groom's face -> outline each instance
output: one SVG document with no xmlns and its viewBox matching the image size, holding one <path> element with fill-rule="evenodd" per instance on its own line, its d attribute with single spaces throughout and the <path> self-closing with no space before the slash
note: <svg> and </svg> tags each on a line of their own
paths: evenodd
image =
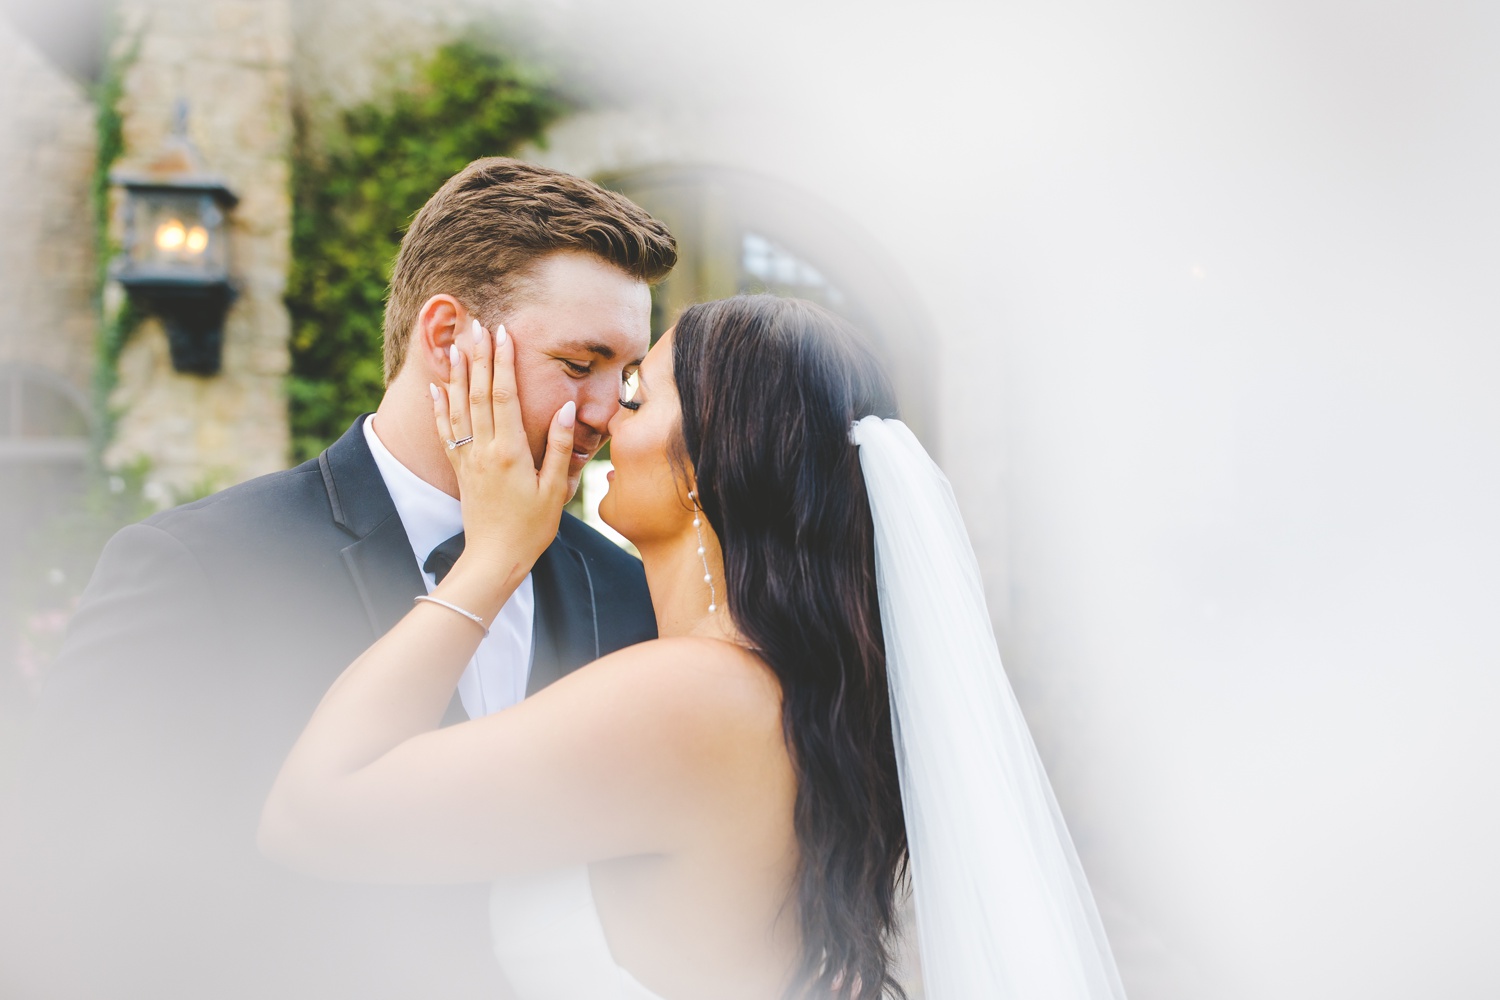
<svg viewBox="0 0 1500 1000">
<path fill-rule="evenodd" d="M 650 293 L 647 285 L 592 255 L 560 252 L 545 258 L 535 266 L 502 319 L 515 344 L 517 390 L 532 456 L 540 468 L 551 419 L 564 402 L 572 399 L 577 407 L 573 454 L 569 469 L 569 497 L 576 491 L 581 471 L 606 440 L 608 423 L 619 408 L 623 382 L 638 368 L 649 346 Z"/>
</svg>

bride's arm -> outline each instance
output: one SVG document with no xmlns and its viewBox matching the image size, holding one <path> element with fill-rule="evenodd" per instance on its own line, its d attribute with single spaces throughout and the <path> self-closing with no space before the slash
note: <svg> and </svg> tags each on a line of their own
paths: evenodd
<svg viewBox="0 0 1500 1000">
<path fill-rule="evenodd" d="M 261 819 L 261 849 L 278 862 L 322 877 L 362 881 L 427 883 L 487 880 L 506 873 L 629 856 L 674 854 L 727 836 L 721 825 L 736 803 L 792 784 L 766 762 L 781 760 L 779 692 L 773 676 L 724 644 L 706 639 L 676 638 L 632 646 L 576 671 L 540 692 L 492 716 L 407 737 L 363 766 L 345 767 L 307 747 L 320 738 L 310 730 L 282 775 Z"/>
<path fill-rule="evenodd" d="M 581 860 L 661 849 L 674 828 L 660 818 L 693 782 L 673 773 L 672 759 L 693 748 L 693 726 L 677 729 L 678 744 L 650 736 L 662 713 L 682 714 L 684 696 L 702 685 L 679 676 L 694 647 L 668 643 L 642 664 L 640 652 L 588 670 L 589 678 L 562 685 L 487 719 L 437 730 L 455 686 L 483 634 L 480 626 L 442 605 L 420 604 L 349 667 L 325 696 L 283 767 L 263 811 L 259 840 L 266 853 L 288 864 L 332 877 L 405 881 L 478 879 L 537 859 Z M 434 403 L 440 434 L 475 439 L 452 452 L 464 502 L 466 551 L 432 596 L 491 621 L 557 531 L 572 444 L 571 403 L 553 420 L 542 470 L 534 469 L 515 396 L 512 343 L 484 335 L 457 358 L 447 392 Z"/>
</svg>

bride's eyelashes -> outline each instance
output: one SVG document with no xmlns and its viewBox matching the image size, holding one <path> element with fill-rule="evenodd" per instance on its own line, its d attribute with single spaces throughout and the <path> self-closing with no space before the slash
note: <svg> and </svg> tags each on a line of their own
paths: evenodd
<svg viewBox="0 0 1500 1000">
<path fill-rule="evenodd" d="M 638 394 L 640 381 L 638 368 L 622 372 L 622 384 L 619 402 L 622 407 L 634 412 L 640 408 L 641 402 L 635 398 Z"/>
</svg>

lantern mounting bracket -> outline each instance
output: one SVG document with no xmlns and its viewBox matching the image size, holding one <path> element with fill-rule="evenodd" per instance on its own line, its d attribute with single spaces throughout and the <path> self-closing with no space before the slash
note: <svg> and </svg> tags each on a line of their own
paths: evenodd
<svg viewBox="0 0 1500 1000">
<path fill-rule="evenodd" d="M 139 306 L 160 319 L 167 336 L 173 368 L 179 372 L 206 376 L 218 374 L 221 366 L 224 318 L 235 296 L 233 288 L 224 281 L 196 282 L 169 278 L 141 279 L 120 275 L 116 278 L 125 286 Z"/>
</svg>

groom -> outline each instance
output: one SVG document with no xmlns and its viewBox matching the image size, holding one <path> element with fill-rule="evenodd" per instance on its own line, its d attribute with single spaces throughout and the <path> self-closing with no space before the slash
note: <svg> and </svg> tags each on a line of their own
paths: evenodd
<svg viewBox="0 0 1500 1000">
<path fill-rule="evenodd" d="M 577 177 L 498 157 L 474 162 L 433 195 L 405 235 L 392 279 L 385 321 L 385 397 L 317 459 L 151 518 L 118 534 L 105 549 L 42 698 L 16 817 L 7 884 L 0 884 L 0 997 L 118 998 L 495 998 L 507 995 L 490 956 L 484 887 L 413 888 L 335 885 L 282 873 L 255 854 L 259 807 L 283 758 L 320 697 L 343 669 L 430 590 L 462 549 L 458 487 L 433 420 L 428 384 L 444 380 L 449 347 L 477 321 L 492 329 L 502 321 L 515 342 L 518 395 L 538 463 L 550 417 L 566 399 L 578 404 L 571 484 L 605 439 L 622 386 L 649 346 L 650 285 L 666 276 L 677 256 L 666 228 L 628 200 Z M 566 514 L 556 538 L 499 616 L 464 674 L 448 722 L 496 712 L 590 660 L 656 634 L 640 562 Z"/>
</svg>

